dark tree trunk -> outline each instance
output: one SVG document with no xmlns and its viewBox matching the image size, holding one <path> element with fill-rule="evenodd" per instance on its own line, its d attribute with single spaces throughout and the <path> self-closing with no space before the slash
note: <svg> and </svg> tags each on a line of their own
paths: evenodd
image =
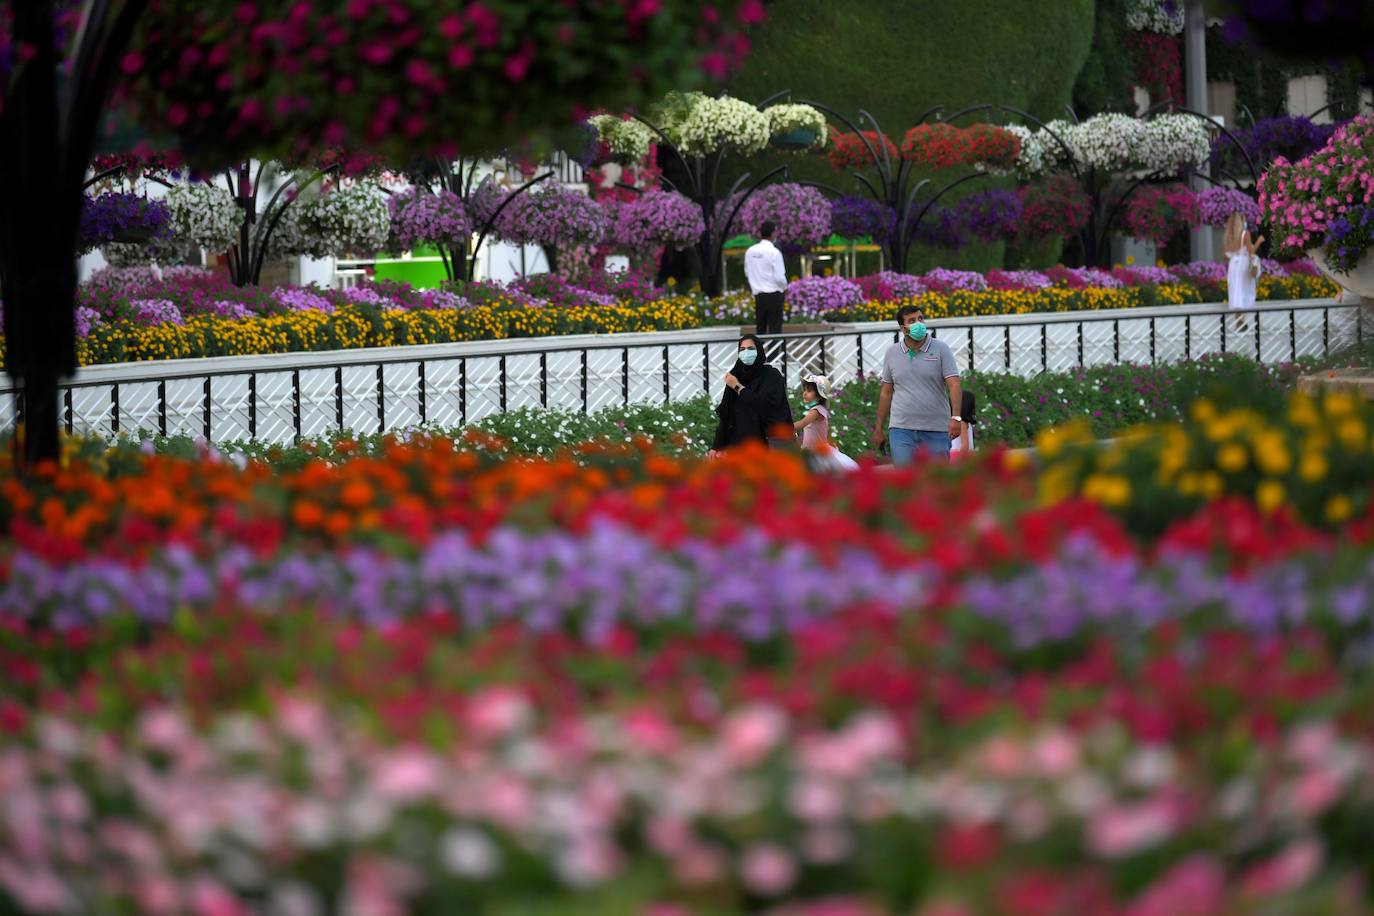
<svg viewBox="0 0 1374 916">
<path fill-rule="evenodd" d="M 5 370 L 21 382 L 20 407 L 24 418 L 23 436 L 17 441 L 19 463 L 26 468 L 58 457 L 58 382 L 75 370 L 74 300 L 76 284 L 75 251 L 82 197 L 80 181 L 68 180 L 59 139 L 57 61 L 54 44 L 52 0 L 33 0 L 12 5 L 14 45 L 33 47 L 34 57 L 18 69 L 0 121 L 0 213 L 0 260 L 3 264 L 4 327 L 6 339 Z"/>
</svg>

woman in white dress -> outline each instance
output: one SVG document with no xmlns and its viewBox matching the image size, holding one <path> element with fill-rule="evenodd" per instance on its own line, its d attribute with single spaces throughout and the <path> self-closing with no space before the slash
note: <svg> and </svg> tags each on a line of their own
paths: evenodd
<svg viewBox="0 0 1374 916">
<path fill-rule="evenodd" d="M 1224 248 L 1228 261 L 1227 283 L 1229 308 L 1236 311 L 1236 327 L 1242 331 L 1246 329 L 1243 311 L 1254 307 L 1256 295 L 1256 283 L 1261 271 L 1260 260 L 1256 252 L 1264 240 L 1263 235 L 1257 240 L 1251 239 L 1243 217 L 1240 212 L 1231 214 L 1226 224 Z"/>
</svg>

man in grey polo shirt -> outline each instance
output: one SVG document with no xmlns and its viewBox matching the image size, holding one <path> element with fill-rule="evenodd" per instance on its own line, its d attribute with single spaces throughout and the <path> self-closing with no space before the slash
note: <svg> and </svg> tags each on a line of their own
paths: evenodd
<svg viewBox="0 0 1374 916">
<path fill-rule="evenodd" d="M 951 439 L 961 433 L 961 418 L 958 414 L 962 399 L 959 368 L 950 347 L 928 334 L 920 308 L 908 305 L 899 309 L 897 316 L 901 339 L 884 353 L 876 425 L 872 434 L 873 445 L 879 445 L 890 416 L 889 445 L 894 465 L 911 465 L 918 450 L 932 457 L 948 460 Z"/>
</svg>

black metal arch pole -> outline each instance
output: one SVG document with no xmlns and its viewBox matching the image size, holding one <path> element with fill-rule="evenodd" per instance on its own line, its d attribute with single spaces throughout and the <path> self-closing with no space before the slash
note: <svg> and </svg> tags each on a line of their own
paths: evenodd
<svg viewBox="0 0 1374 916">
<path fill-rule="evenodd" d="M 42 461 L 59 459 L 58 382 L 75 370 L 74 299 L 77 273 L 75 255 L 85 176 L 96 138 L 99 118 L 112 89 L 119 61 L 127 48 L 148 0 L 86 0 L 81 9 L 81 29 L 65 85 L 59 90 L 53 0 L 29 0 L 11 5 L 12 45 L 33 48 L 33 56 L 15 72 L 0 111 L 0 212 L 26 214 L 26 219 L 0 219 L 0 267 L 5 305 L 6 371 L 21 382 L 17 405 L 24 421 L 23 434 L 15 437 L 16 463 L 27 471 Z"/>
</svg>

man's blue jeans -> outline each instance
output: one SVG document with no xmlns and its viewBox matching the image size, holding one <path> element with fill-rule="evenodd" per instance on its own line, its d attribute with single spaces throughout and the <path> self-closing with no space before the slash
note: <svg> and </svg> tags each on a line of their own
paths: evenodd
<svg viewBox="0 0 1374 916">
<path fill-rule="evenodd" d="M 942 460 L 948 460 L 950 452 L 950 440 L 946 430 L 934 431 L 914 430 L 889 427 L 889 447 L 894 466 L 906 466 L 914 463 L 915 454 L 918 450 L 930 457 Z"/>
</svg>

